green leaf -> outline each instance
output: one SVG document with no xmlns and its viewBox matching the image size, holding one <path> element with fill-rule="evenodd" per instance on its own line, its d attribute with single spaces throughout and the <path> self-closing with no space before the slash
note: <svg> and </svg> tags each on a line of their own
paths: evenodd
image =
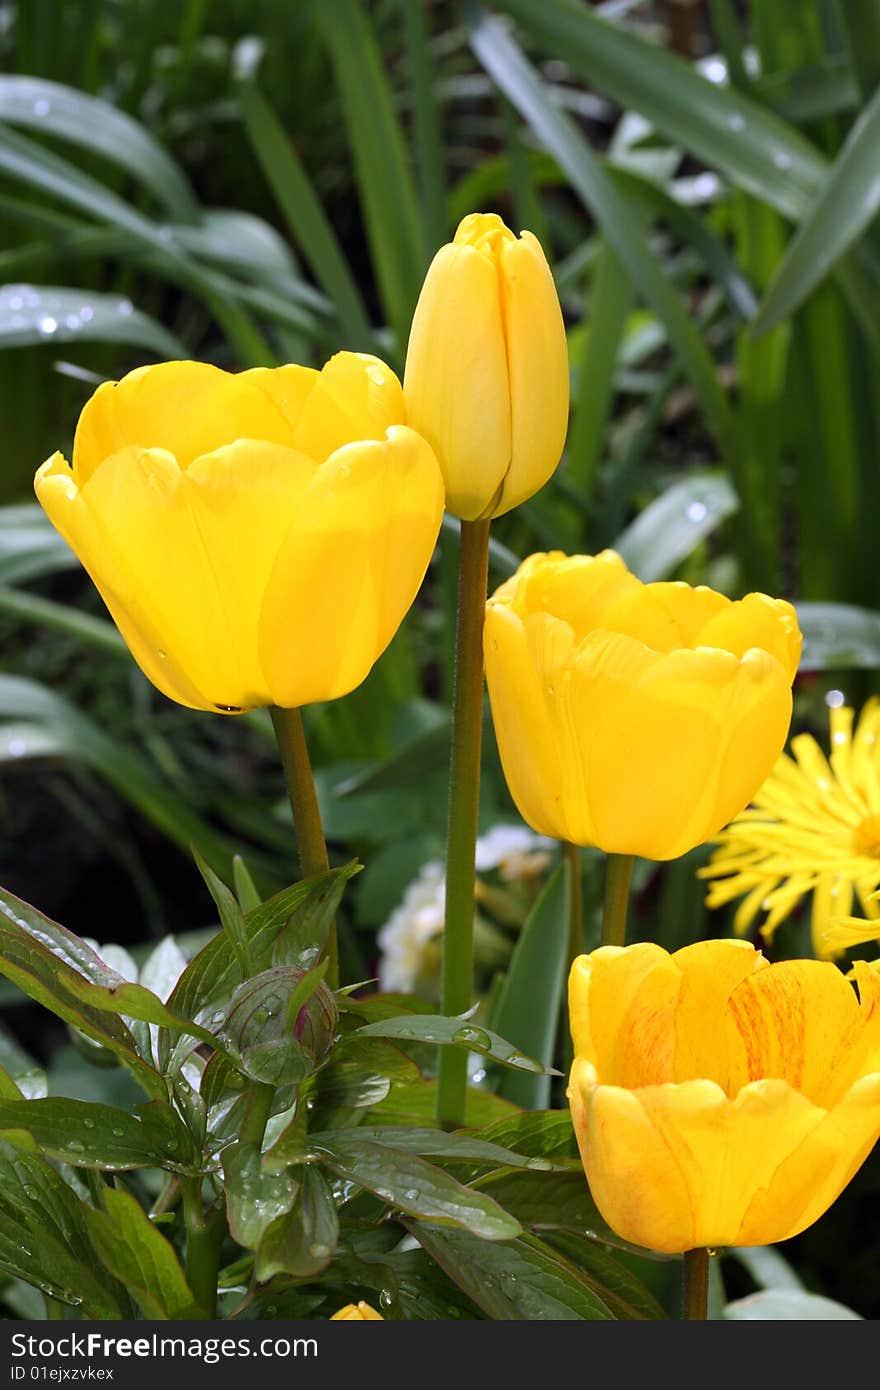
<svg viewBox="0 0 880 1390">
<path fill-rule="evenodd" d="M 548 1245 L 565 1255 L 595 1289 L 617 1319 L 649 1320 L 668 1320 L 668 1314 L 650 1291 L 633 1272 L 594 1241 L 575 1234 L 554 1232 L 546 1238 Z"/>
<path fill-rule="evenodd" d="M 193 857 L 218 910 L 222 926 L 227 935 L 241 971 L 242 978 L 247 979 L 251 972 L 249 945 L 241 906 L 233 893 L 206 862 L 197 849 L 193 848 Z"/>
<path fill-rule="evenodd" d="M 394 1085 L 386 1099 L 370 1108 L 369 1117 L 372 1123 L 385 1124 L 430 1124 L 436 1121 L 437 1107 L 437 1081 L 427 1079 L 418 1082 Z M 516 1114 L 516 1107 L 489 1091 L 470 1085 L 466 1091 L 464 1121 L 466 1125 L 476 1128 L 502 1121 Z"/>
<path fill-rule="evenodd" d="M 91 1247 L 87 1227 L 88 1209 L 45 1159 L 0 1139 L 0 1267 L 10 1274 L 42 1288 L 48 1295 L 77 1308 L 88 1318 L 118 1319 L 129 1315 L 124 1292 L 102 1268 Z"/>
<path fill-rule="evenodd" d="M 880 669 L 880 613 L 844 604 L 812 602 L 796 603 L 797 618 L 804 638 L 800 667 L 804 671 L 842 668 L 865 669 Z"/>
<path fill-rule="evenodd" d="M 249 870 L 241 855 L 235 855 L 233 859 L 233 880 L 236 894 L 242 912 L 246 913 L 261 905 L 262 898 L 255 885 Z"/>
<path fill-rule="evenodd" d="M 366 1025 L 357 1031 L 360 1036 L 373 1036 L 464 1047 L 505 1066 L 529 1072 L 545 1074 L 543 1063 L 524 1055 L 510 1043 L 491 1030 L 472 1024 L 461 1018 L 438 1015 L 406 1015 L 401 1017 L 377 1021 Z M 546 1074 L 559 1074 L 551 1068 Z"/>
<path fill-rule="evenodd" d="M 468 1234 L 441 1230 L 415 1222 L 407 1225 L 417 1240 L 447 1274 L 488 1317 L 497 1320 L 608 1320 L 614 1316 L 583 1275 L 561 1255 L 534 1237 L 525 1236 L 513 1241 L 497 1243 L 479 1240 Z"/>
<path fill-rule="evenodd" d="M 114 105 L 74 88 L 38 77 L 6 74 L 0 77 L 0 120 L 34 129 L 80 145 L 92 154 L 99 154 L 120 167 L 152 191 L 172 215 L 182 220 L 194 220 L 198 213 L 198 205 L 182 171 L 144 127 Z"/>
<path fill-rule="evenodd" d="M 739 501 L 729 479 L 722 474 L 694 474 L 672 485 L 645 508 L 613 543 L 613 547 L 637 576 L 647 583 L 666 577 L 724 520 L 737 510 Z"/>
<path fill-rule="evenodd" d="M 461 1227 L 491 1242 L 515 1235 L 520 1231 L 519 1223 L 509 1216 L 491 1199 L 463 1185 L 439 1168 L 414 1155 L 390 1149 L 383 1145 L 360 1139 L 356 1132 L 334 1131 L 321 1137 L 320 1144 L 310 1135 L 310 1142 L 326 1164 L 341 1177 L 371 1191 L 397 1209 L 428 1220 Z"/>
<path fill-rule="evenodd" d="M 300 972 L 290 967 L 275 967 L 243 981 L 235 990 L 219 1034 L 230 1047 L 242 1070 L 252 1079 L 275 1086 L 300 1083 L 313 1068 L 314 1059 L 311 1053 L 301 1044 L 289 1019 L 288 999 L 299 990 Z"/>
<path fill-rule="evenodd" d="M 480 1164 L 503 1165 L 519 1169 L 535 1168 L 545 1172 L 556 1167 L 552 1162 L 518 1153 L 500 1145 L 461 1131 L 450 1133 L 435 1129 L 388 1125 L 371 1128 L 361 1124 L 356 1132 L 358 1138 L 419 1155 L 457 1160 L 472 1160 Z M 320 1144 L 322 1137 L 320 1133 L 310 1134 L 310 1142 Z M 581 1172 L 581 1186 L 585 1185 Z M 334 1135 L 327 1135 L 329 1141 Z"/>
<path fill-rule="evenodd" d="M 542 1111 L 521 1111 L 502 1117 L 487 1125 L 481 1133 L 484 1139 L 533 1157 L 578 1160 L 578 1151 L 570 1116 L 568 1110 L 546 1110 Z"/>
<path fill-rule="evenodd" d="M 27 1055 L 14 1038 L 4 1028 L 0 1028 L 0 1099 L 40 1098 L 46 1095 L 47 1083 L 45 1071 L 31 1058 Z"/>
<path fill-rule="evenodd" d="M 549 1069 L 552 1065 L 566 973 L 569 931 L 570 897 L 570 867 L 563 862 L 555 870 L 536 901 L 520 933 L 498 997 L 492 1009 L 492 1023 L 499 1032 Z M 547 1108 L 550 1098 L 550 1074 L 508 1072 L 503 1075 L 498 1086 L 498 1093 L 526 1109 Z"/>
<path fill-rule="evenodd" d="M 114 982 L 119 979 L 85 943 L 4 890 L 0 888 L 0 972 L 36 1001 L 113 1053 L 132 1073 L 149 1095 L 163 1099 L 167 1093 L 165 1082 L 152 1066 L 140 1057 L 132 1034 L 120 1018 L 81 1000 L 80 995 L 94 989 L 96 997 L 103 997 L 101 988 L 91 984 L 89 978 Z"/>
<path fill-rule="evenodd" d="M 805 1321 L 828 1320 L 861 1320 L 861 1316 L 848 1307 L 826 1297 L 795 1290 L 763 1290 L 727 1304 L 723 1313 L 724 1320 L 790 1320 Z"/>
<path fill-rule="evenodd" d="M 578 386 L 573 391 L 576 408 L 566 450 L 565 479 L 578 489 L 586 499 L 590 495 L 601 457 L 607 423 L 614 400 L 614 382 L 620 347 L 633 299 L 632 283 L 612 246 L 603 241 L 594 272 L 588 317 L 577 375 Z"/>
<path fill-rule="evenodd" d="M 264 1282 L 276 1274 L 287 1274 L 307 1279 L 317 1276 L 327 1267 L 335 1252 L 339 1235 L 339 1226 L 336 1205 L 326 1180 L 320 1170 L 312 1164 L 301 1169 L 301 1185 L 293 1207 L 276 1218 L 265 1231 L 258 1248 L 255 1269 L 257 1282 Z"/>
<path fill-rule="evenodd" d="M 545 86 L 501 22 L 484 16 L 471 32 L 471 43 L 480 61 L 558 161 L 578 195 L 595 218 L 631 278 L 665 326 L 669 339 L 691 380 L 707 421 L 725 457 L 735 462 L 735 446 L 731 411 L 716 374 L 714 361 L 681 296 L 650 249 L 639 218 L 633 215 L 632 204 L 611 178 L 570 117 L 551 101 Z"/>
<path fill-rule="evenodd" d="M 794 220 L 802 216 L 822 179 L 827 161 L 806 138 L 769 110 L 732 88 L 713 84 L 692 65 L 658 44 L 648 43 L 627 28 L 601 19 L 575 0 L 543 0 L 538 7 L 529 0 L 498 0 L 499 7 L 519 20 L 531 35 L 555 54 L 564 53 L 569 66 L 624 109 L 638 111 L 675 144 L 684 147 L 704 163 L 727 174 L 736 183 Z"/>
<path fill-rule="evenodd" d="M 475 1180 L 476 1186 L 491 1195 L 520 1222 L 524 1229 L 539 1232 L 545 1230 L 569 1231 L 581 1235 L 588 1233 L 602 1239 L 611 1234 L 595 1206 L 581 1165 L 576 1171 L 524 1171 L 492 1173 Z M 549 1170 L 555 1166 L 548 1159 L 531 1159 L 532 1164 L 544 1163 Z"/>
<path fill-rule="evenodd" d="M 290 140 L 259 90 L 249 82 L 243 82 L 239 89 L 239 101 L 246 132 L 256 159 L 262 168 L 280 208 L 317 280 L 336 308 L 350 347 L 369 351 L 374 345 L 372 329 L 357 285 L 331 225 Z"/>
<path fill-rule="evenodd" d="M 868 228 L 880 208 L 880 180 L 876 177 L 880 155 L 880 94 L 879 90 L 856 121 L 833 165 L 825 177 L 812 207 L 807 211 L 778 266 L 751 329 L 754 335 L 764 333 L 791 315 Z"/>
<path fill-rule="evenodd" d="M 194 1300 L 172 1245 L 152 1223 L 135 1198 L 127 1192 L 108 1187 L 103 1194 L 103 1210 L 88 1209 L 88 1229 L 93 1244 L 104 1266 L 117 1277 L 135 1300 L 146 1319 L 188 1319 L 194 1315 Z"/>
<path fill-rule="evenodd" d="M 761 1289 L 803 1291 L 803 1283 L 789 1262 L 775 1246 L 756 1246 L 754 1247 L 736 1247 L 730 1250 L 729 1254 L 740 1262 Z"/>
<path fill-rule="evenodd" d="M 296 1198 L 299 1183 L 285 1171 L 275 1171 L 262 1168 L 260 1146 L 254 1143 L 236 1142 L 223 1149 L 222 1162 L 225 1179 L 227 1213 L 230 1231 L 234 1239 L 245 1248 L 256 1250 L 267 1230 L 277 1218 L 290 1210 Z"/>
<path fill-rule="evenodd" d="M 322 7 L 323 30 L 335 70 L 337 98 L 345 120 L 356 167 L 359 196 L 385 316 L 394 329 L 400 358 L 408 338 L 410 322 L 424 271 L 423 235 L 412 176 L 381 53 L 360 0 L 336 0 L 331 8 Z"/>
<path fill-rule="evenodd" d="M 164 359 L 177 359 L 189 356 L 185 345 L 153 318 L 135 307 L 130 300 L 122 296 L 48 285 L 8 284 L 0 287 L 0 350 L 40 344 L 53 345 L 83 341 L 116 342 L 144 348 Z"/>
<path fill-rule="evenodd" d="M 158 1102 L 140 1107 L 140 1118 L 112 1106 L 58 1097 L 33 1100 L 0 1100 L 0 1131 L 25 1131 L 48 1156 L 72 1166 L 114 1171 L 148 1167 L 159 1167 L 186 1173 L 194 1171 L 192 1151 L 188 1149 L 185 1130 L 174 1118 L 162 1120 L 160 1111 L 174 1117 L 169 1107 Z"/>
<path fill-rule="evenodd" d="M 0 581 L 5 585 L 25 582 L 30 579 L 78 566 L 78 561 L 72 550 L 55 530 L 37 503 L 28 503 L 0 508 Z M 24 707 L 20 712 L 24 715 L 29 713 Z"/>
</svg>

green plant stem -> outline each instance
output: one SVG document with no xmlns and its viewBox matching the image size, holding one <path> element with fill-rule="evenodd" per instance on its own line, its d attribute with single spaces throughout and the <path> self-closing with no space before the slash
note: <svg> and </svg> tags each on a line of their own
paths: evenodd
<svg viewBox="0 0 880 1390">
<path fill-rule="evenodd" d="M 683 1259 L 682 1308 L 682 1320 L 703 1320 L 707 1319 L 708 1293 L 709 1253 L 706 1248 L 695 1248 L 684 1253 Z"/>
<path fill-rule="evenodd" d="M 583 895 L 580 847 L 572 842 L 564 842 L 563 853 L 569 869 L 569 923 L 568 946 L 568 962 L 569 968 L 575 958 L 584 951 Z"/>
<path fill-rule="evenodd" d="M 220 1250 L 225 1230 L 225 1223 L 221 1209 L 206 1213 L 202 1199 L 200 1178 L 183 1179 L 182 1186 L 185 1221 L 187 1233 L 185 1266 L 187 1281 L 199 1310 L 200 1316 L 211 1320 L 216 1316 L 217 1286 Z"/>
<path fill-rule="evenodd" d="M 442 1011 L 447 1015 L 459 1015 L 471 1007 L 473 982 L 473 931 L 475 876 L 475 848 L 477 835 L 483 705 L 483 665 L 482 642 L 488 574 L 489 521 L 461 522 L 461 547 L 458 594 L 446 876 L 445 921 L 443 956 Z M 464 1049 L 450 1048 L 441 1050 L 438 1083 L 438 1121 L 446 1128 L 456 1128 L 464 1122 L 468 1054 Z"/>
<path fill-rule="evenodd" d="M 275 707 L 270 711 L 286 781 L 299 853 L 301 872 L 305 878 L 326 871 L 330 866 L 300 710 Z M 338 950 L 335 920 L 329 930 L 326 951 L 329 962 L 327 981 L 329 987 L 334 990 L 339 984 Z"/>
<path fill-rule="evenodd" d="M 603 916 L 602 945 L 626 946 L 627 911 L 634 856 L 621 854 L 609 854 L 607 858 Z"/>
<path fill-rule="evenodd" d="M 248 1089 L 245 1100 L 245 1112 L 239 1135 L 240 1142 L 261 1145 L 270 1114 L 276 1088 L 266 1083 L 252 1082 Z"/>
</svg>

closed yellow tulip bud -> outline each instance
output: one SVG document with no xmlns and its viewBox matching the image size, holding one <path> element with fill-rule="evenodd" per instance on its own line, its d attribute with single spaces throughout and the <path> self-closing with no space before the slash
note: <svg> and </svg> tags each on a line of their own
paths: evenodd
<svg viewBox="0 0 880 1390">
<path fill-rule="evenodd" d="M 380 1314 L 364 1301 L 359 1301 L 357 1305 L 353 1304 L 346 1305 L 333 1315 L 330 1320 L 384 1320 Z"/>
<path fill-rule="evenodd" d="M 559 462 L 566 435 L 569 397 L 569 371 L 565 330 L 552 275 L 538 239 L 525 230 L 518 239 L 496 214 L 471 214 L 460 223 L 453 241 L 439 249 L 428 271 L 414 315 L 407 353 L 404 386 L 409 423 L 431 443 L 443 470 L 449 511 L 467 521 L 498 516 L 541 489 Z"/>
<path fill-rule="evenodd" d="M 289 708 L 345 694 L 361 682 L 393 636 L 416 595 L 436 541 L 443 509 L 442 477 L 429 445 L 405 424 L 402 388 L 392 371 L 375 357 L 340 352 L 320 372 L 296 365 L 231 374 L 198 362 L 171 362 L 135 370 L 118 382 L 102 384 L 83 409 L 75 435 L 72 466 L 58 452 L 36 473 L 35 490 L 44 509 L 90 573 L 139 666 L 164 694 L 186 706 L 230 712 L 271 704 Z"/>
<path fill-rule="evenodd" d="M 791 687 L 799 659 L 801 637 L 792 605 L 757 593 L 735 602 L 707 588 L 678 583 L 641 584 L 613 551 L 594 556 L 532 555 L 488 602 L 484 638 L 487 680 L 499 751 L 510 791 L 522 816 L 538 832 L 583 845 L 660 860 L 677 857 L 711 837 L 744 808 L 770 772 L 784 744 L 791 714 Z"/>
<path fill-rule="evenodd" d="M 592 1195 L 604 1219 L 625 1240 L 669 1254 L 702 1247 L 772 1244 L 798 1234 L 822 1215 L 857 1171 L 880 1135 L 880 974 L 865 962 L 855 962 L 858 996 L 834 964 L 809 960 L 786 960 L 772 965 L 747 942 L 712 939 L 670 954 L 653 944 L 601 948 L 574 961 L 569 980 L 569 1005 L 575 1056 L 568 1092 L 575 1131 Z"/>
</svg>

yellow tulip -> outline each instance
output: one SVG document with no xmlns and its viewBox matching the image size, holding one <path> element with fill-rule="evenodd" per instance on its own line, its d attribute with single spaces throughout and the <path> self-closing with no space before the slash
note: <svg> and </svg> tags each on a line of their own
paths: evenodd
<svg viewBox="0 0 880 1390">
<path fill-rule="evenodd" d="M 83 409 L 75 435 L 72 466 L 58 452 L 37 471 L 35 490 L 44 510 L 87 568 L 138 664 L 162 693 L 186 706 L 230 712 L 273 704 L 289 708 L 345 694 L 361 682 L 393 636 L 419 589 L 438 534 L 443 505 L 442 477 L 428 444 L 404 424 L 403 390 L 393 372 L 375 357 L 340 352 L 320 372 L 296 365 L 231 374 L 198 362 L 169 362 L 135 370 L 116 383 L 102 384 Z"/>
<path fill-rule="evenodd" d="M 484 638 L 487 681 L 501 759 L 511 793 L 524 819 L 538 832 L 580 844 L 660 860 L 676 857 L 709 838 L 744 808 L 772 768 L 784 744 L 791 714 L 791 688 L 802 641 L 792 605 L 757 593 L 735 602 L 707 588 L 678 583 L 641 584 L 614 552 L 594 556 L 532 555 L 488 602 Z"/>
<path fill-rule="evenodd" d="M 855 964 L 859 997 L 834 964 L 809 960 L 787 960 L 771 965 L 748 942 L 712 939 L 669 954 L 654 944 L 601 948 L 574 961 L 569 982 L 569 1003 L 575 1058 L 568 1091 L 573 1122 L 592 1195 L 604 1219 L 625 1240 L 669 1254 L 702 1247 L 772 1244 L 798 1234 L 822 1215 L 857 1171 L 880 1135 L 880 974 L 863 961 Z"/>
<path fill-rule="evenodd" d="M 557 467 L 566 437 L 569 395 L 569 372 L 565 331 L 552 275 L 538 239 L 525 230 L 518 239 L 496 214 L 471 214 L 461 221 L 453 241 L 440 248 L 429 268 L 413 319 L 406 361 L 404 387 L 409 423 L 432 444 L 445 478 L 448 510 L 467 521 L 501 515 L 538 491 Z"/>
<path fill-rule="evenodd" d="M 384 1320 L 380 1314 L 364 1301 L 360 1301 L 357 1305 L 353 1304 L 346 1305 L 333 1315 L 330 1320 Z"/>
</svg>

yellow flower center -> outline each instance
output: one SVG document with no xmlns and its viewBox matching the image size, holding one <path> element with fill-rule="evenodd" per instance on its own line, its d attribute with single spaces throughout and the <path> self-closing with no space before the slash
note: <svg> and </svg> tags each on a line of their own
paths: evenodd
<svg viewBox="0 0 880 1390">
<path fill-rule="evenodd" d="M 854 847 L 857 853 L 865 856 L 880 859 L 880 815 L 872 815 L 865 819 L 855 830 L 853 836 Z"/>
</svg>

